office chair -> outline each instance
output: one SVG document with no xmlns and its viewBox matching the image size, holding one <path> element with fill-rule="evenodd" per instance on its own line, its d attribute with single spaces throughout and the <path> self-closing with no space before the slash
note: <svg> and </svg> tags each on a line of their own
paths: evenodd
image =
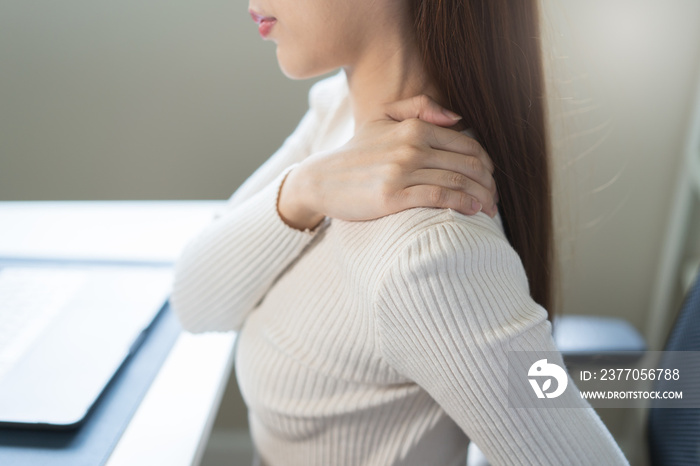
<svg viewBox="0 0 700 466">
<path fill-rule="evenodd" d="M 647 428 L 647 436 L 651 466 L 695 466 L 700 465 L 700 408 L 667 408 L 659 407 L 660 401 L 653 401 L 650 406 Z M 664 351 L 700 351 L 700 272 L 697 272 L 692 287 L 684 299 L 683 304 L 666 343 Z M 700 361 L 695 358 L 682 366 L 680 379 L 672 385 L 667 385 L 663 380 L 655 385 L 655 390 L 697 390 L 700 385 Z M 663 357 L 659 368 L 679 368 L 672 357 Z"/>
</svg>

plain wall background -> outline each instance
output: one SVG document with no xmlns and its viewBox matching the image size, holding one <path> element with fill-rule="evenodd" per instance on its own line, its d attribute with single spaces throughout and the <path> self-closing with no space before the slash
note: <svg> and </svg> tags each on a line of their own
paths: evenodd
<svg viewBox="0 0 700 466">
<path fill-rule="evenodd" d="M 195 2 L 153 0 L 149 1 L 89 2 L 82 0 L 20 2 L 11 0 L 0 3 L 0 200 L 85 199 L 224 199 L 283 143 L 306 110 L 308 88 L 317 80 L 291 81 L 277 67 L 274 43 L 262 41 L 247 11 L 247 2 L 206 0 Z M 563 271 L 563 305 L 566 313 L 624 316 L 643 333 L 659 257 L 697 81 L 700 50 L 700 2 L 693 0 L 545 0 L 548 44 L 545 51 L 551 66 L 553 140 Z M 246 424 L 232 386 L 216 425 L 225 427 Z"/>
<path fill-rule="evenodd" d="M 274 152 L 294 128 L 305 111 L 310 81 L 291 81 L 276 66 L 274 44 L 262 41 L 247 11 L 247 2 L 206 0 L 198 2 L 152 0 L 148 1 L 92 2 L 81 0 L 24 2 L 9 0 L 0 3 L 0 198 L 6 200 L 81 199 L 225 199 L 258 165 Z"/>
</svg>

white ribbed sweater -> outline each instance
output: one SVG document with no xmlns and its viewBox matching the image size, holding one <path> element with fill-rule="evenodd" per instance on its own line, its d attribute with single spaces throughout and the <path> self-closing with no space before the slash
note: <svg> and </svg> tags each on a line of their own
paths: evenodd
<svg viewBox="0 0 700 466">
<path fill-rule="evenodd" d="M 518 348 L 556 351 L 546 311 L 531 299 L 521 259 L 507 241 L 500 220 L 481 213 L 469 217 L 450 209 L 414 208 L 371 221 L 351 222 L 326 218 L 314 231 L 299 231 L 285 224 L 276 208 L 279 189 L 287 173 L 309 154 L 341 146 L 353 136 L 353 125 L 345 73 L 341 72 L 314 85 L 309 94 L 310 109 L 281 148 L 236 191 L 218 217 L 188 245 L 177 264 L 171 303 L 184 328 L 192 332 L 238 330 L 235 372 L 248 410 L 252 438 L 264 464 L 279 466 L 411 465 L 464 466 L 469 438 L 477 444 L 493 465 L 539 464 L 566 465 L 578 464 L 619 465 L 629 464 L 593 408 L 579 397 L 576 409 L 516 409 L 508 407 L 506 348 L 517 340 Z"/>
</svg>

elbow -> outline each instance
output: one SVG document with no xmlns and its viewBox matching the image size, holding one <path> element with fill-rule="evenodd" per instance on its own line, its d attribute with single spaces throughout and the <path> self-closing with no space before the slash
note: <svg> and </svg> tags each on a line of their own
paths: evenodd
<svg viewBox="0 0 700 466">
<path fill-rule="evenodd" d="M 189 253 L 192 245 L 187 245 L 175 265 L 171 295 L 169 300 L 171 309 L 177 318 L 183 330 L 192 333 L 199 333 L 203 331 L 201 320 L 198 315 L 197 295 L 193 280 L 196 272 Z"/>
<path fill-rule="evenodd" d="M 207 330 L 202 321 L 198 319 L 196 313 L 186 300 L 182 299 L 182 295 L 176 292 L 175 288 L 174 288 L 169 301 L 171 310 L 178 320 L 183 330 L 190 333 L 203 333 Z"/>
<path fill-rule="evenodd" d="M 183 291 L 183 289 L 173 285 L 173 291 L 170 297 L 170 308 L 177 318 L 183 330 L 195 334 L 210 332 L 220 332 L 237 331 L 242 327 L 242 323 L 241 319 L 237 318 L 239 313 L 231 312 L 220 304 L 212 303 L 208 300 L 199 299 L 201 294 Z"/>
<path fill-rule="evenodd" d="M 191 261 L 186 251 L 176 263 L 170 302 L 171 308 L 184 331 L 192 333 L 238 331 L 243 325 L 243 312 L 236 312 L 244 307 L 236 298 L 237 293 L 229 287 L 217 286 L 217 282 L 212 275 L 212 271 L 197 267 L 197 261 Z"/>
<path fill-rule="evenodd" d="M 202 308 L 197 303 L 197 297 L 187 291 L 187 284 L 186 275 L 176 272 L 169 301 L 171 309 L 177 318 L 182 328 L 189 333 L 201 333 L 207 331 L 206 323 L 198 311 Z"/>
</svg>

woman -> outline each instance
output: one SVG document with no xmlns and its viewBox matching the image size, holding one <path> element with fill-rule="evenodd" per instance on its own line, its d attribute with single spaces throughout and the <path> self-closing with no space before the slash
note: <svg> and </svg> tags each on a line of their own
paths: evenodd
<svg viewBox="0 0 700 466">
<path fill-rule="evenodd" d="M 312 86 L 309 111 L 279 151 L 236 191 L 221 216 L 189 244 L 178 263 L 171 302 L 186 330 L 238 330 L 235 371 L 248 410 L 251 435 L 263 465 L 464 465 L 469 439 L 477 444 L 492 464 L 629 464 L 594 410 L 570 388 L 569 407 L 553 409 L 515 409 L 509 406 L 508 367 L 509 349 L 555 352 L 550 321 L 551 212 L 536 1 L 524 0 L 256 0 L 249 6 L 262 34 L 276 42 L 278 63 L 287 76 L 300 80 L 341 68 L 339 73 Z M 501 201 L 499 211 L 495 210 L 491 163 L 481 146 L 489 151 Z M 464 116 L 457 124 L 439 112 L 445 107 Z M 481 202 L 473 211 L 468 205 L 473 197 Z"/>
</svg>

